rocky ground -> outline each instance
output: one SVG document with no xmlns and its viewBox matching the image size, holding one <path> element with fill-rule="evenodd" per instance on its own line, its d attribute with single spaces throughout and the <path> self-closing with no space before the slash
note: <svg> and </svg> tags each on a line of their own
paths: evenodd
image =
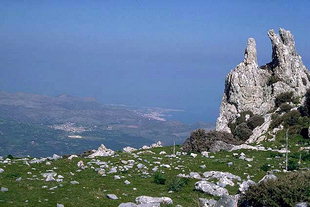
<svg viewBox="0 0 310 207">
<path fill-rule="evenodd" d="M 211 153 L 203 152 L 198 154 L 181 152 L 180 147 L 161 147 L 159 142 L 149 147 L 145 146 L 138 150 L 127 148 L 122 152 L 115 152 L 102 146 L 97 150 L 83 155 L 73 155 L 69 157 L 63 157 L 55 155 L 51 157 L 38 159 L 32 158 L 0 158 L 0 206 L 55 206 L 59 207 L 80 206 L 119 206 L 123 207 L 134 206 L 181 206 L 185 207 L 196 206 L 234 206 L 238 195 L 247 189 L 248 185 L 268 179 L 275 179 L 280 174 L 284 173 L 285 163 L 285 151 L 280 141 L 270 143 L 263 143 L 256 147 L 250 146 L 236 147 L 234 151 Z M 303 146 L 309 146 L 309 143 L 300 144 L 298 138 L 290 141 L 290 155 L 296 154 Z M 304 160 L 302 156 L 299 163 L 299 169 L 310 169 L 310 160 Z M 158 174 L 166 180 L 165 184 L 157 184 L 153 177 Z M 181 178 L 186 178 L 186 182 L 180 183 Z"/>
</svg>

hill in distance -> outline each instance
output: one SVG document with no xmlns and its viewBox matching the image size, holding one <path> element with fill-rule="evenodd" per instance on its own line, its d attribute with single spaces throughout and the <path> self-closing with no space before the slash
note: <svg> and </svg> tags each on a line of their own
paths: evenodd
<svg viewBox="0 0 310 207">
<path fill-rule="evenodd" d="M 11 93 L 0 91 L 0 146 L 1 144 L 0 155 L 12 154 L 18 156 L 48 156 L 52 154 L 64 154 L 79 153 L 86 150 L 96 148 L 102 143 L 115 150 L 119 150 L 126 146 L 139 147 L 143 145 L 148 145 L 156 141 L 161 141 L 165 144 L 182 143 L 186 137 L 193 129 L 200 128 L 212 128 L 212 124 L 201 123 L 190 125 L 176 121 L 166 120 L 165 115 L 177 110 L 158 108 L 137 108 L 126 106 L 101 104 L 92 98 L 83 98 L 66 95 L 62 95 L 55 97 L 24 93 Z"/>
</svg>

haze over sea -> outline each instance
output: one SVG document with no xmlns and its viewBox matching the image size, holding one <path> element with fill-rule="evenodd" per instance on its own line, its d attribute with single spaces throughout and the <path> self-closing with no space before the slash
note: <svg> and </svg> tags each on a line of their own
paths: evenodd
<svg viewBox="0 0 310 207">
<path fill-rule="evenodd" d="M 242 53 L 248 37 L 254 37 L 257 42 L 259 64 L 270 61 L 270 44 L 266 34 L 267 30 L 273 28 L 278 31 L 279 26 L 294 31 L 299 53 L 303 55 L 304 64 L 309 67 L 310 59 L 308 35 L 310 31 L 309 18 L 310 1 L 258 1 L 249 3 L 248 1 L 236 1 L 232 4 L 227 1 L 214 2 L 205 0 L 189 1 L 172 0 L 168 1 L 127 0 L 121 1 L 69 1 L 39 1 L 30 0 L 26 1 L 2 1 L 0 7 L 0 43 L 0 90 L 15 92 L 19 91 L 50 95 L 68 94 L 78 96 L 94 97 L 101 102 L 138 106 L 162 107 L 186 110 L 174 114 L 173 118 L 191 123 L 199 121 L 214 122 L 218 113 L 220 100 L 223 92 L 225 75 L 243 59 Z"/>
</svg>

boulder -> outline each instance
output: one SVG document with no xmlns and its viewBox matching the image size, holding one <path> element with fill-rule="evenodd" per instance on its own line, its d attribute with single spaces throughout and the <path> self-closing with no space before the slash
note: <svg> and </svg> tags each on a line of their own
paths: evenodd
<svg viewBox="0 0 310 207">
<path fill-rule="evenodd" d="M 114 151 L 105 147 L 106 146 L 102 144 L 95 152 L 88 156 L 89 158 L 100 157 L 105 157 L 114 155 L 115 153 Z"/>
<path fill-rule="evenodd" d="M 298 203 L 294 206 L 297 207 L 309 207 L 308 203 L 304 202 L 300 202 L 302 203 Z"/>
<path fill-rule="evenodd" d="M 155 204 L 153 203 L 158 204 L 173 204 L 173 202 L 171 198 L 167 197 L 156 197 L 144 196 L 140 196 L 136 198 L 136 203 L 139 204 Z"/>
<path fill-rule="evenodd" d="M 111 199 L 112 200 L 116 200 L 119 198 L 114 194 L 107 194 L 107 198 Z"/>
<path fill-rule="evenodd" d="M 199 198 L 199 207 L 214 207 L 217 202 L 216 200 L 212 199 Z"/>
<path fill-rule="evenodd" d="M 123 151 L 129 153 L 136 151 L 138 149 L 128 146 L 126 147 L 125 148 L 124 146 Z"/>
<path fill-rule="evenodd" d="M 215 184 L 207 181 L 199 181 L 195 183 L 195 189 L 214 196 L 219 196 L 228 195 L 228 190 Z"/>
<path fill-rule="evenodd" d="M 238 205 L 238 195 L 236 196 L 223 195 L 216 203 L 214 206 L 215 207 L 237 207 Z"/>
</svg>

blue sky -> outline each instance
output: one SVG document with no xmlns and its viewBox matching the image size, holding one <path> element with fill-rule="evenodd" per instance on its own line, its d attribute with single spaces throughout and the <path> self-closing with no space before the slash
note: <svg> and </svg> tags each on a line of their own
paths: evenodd
<svg viewBox="0 0 310 207">
<path fill-rule="evenodd" d="M 191 121 L 205 121 L 212 122 L 216 119 L 224 87 L 225 75 L 242 60 L 247 37 L 253 37 L 257 40 L 258 58 L 260 65 L 271 60 L 271 45 L 266 33 L 268 29 L 281 27 L 291 30 L 295 37 L 298 51 L 302 56 L 306 66 L 310 66 L 310 1 L 305 0 L 293 1 L 277 0 L 243 1 L 218 1 L 198 0 L 194 1 L 172 0 L 121 0 L 93 0 L 89 1 L 69 0 L 36 0 L 2 0 L 0 6 L 0 90 L 15 92 L 19 91 L 51 95 L 67 94 L 94 97 L 104 103 L 116 103 L 137 106 L 155 106 L 184 109 L 188 112 L 185 118 Z"/>
</svg>

